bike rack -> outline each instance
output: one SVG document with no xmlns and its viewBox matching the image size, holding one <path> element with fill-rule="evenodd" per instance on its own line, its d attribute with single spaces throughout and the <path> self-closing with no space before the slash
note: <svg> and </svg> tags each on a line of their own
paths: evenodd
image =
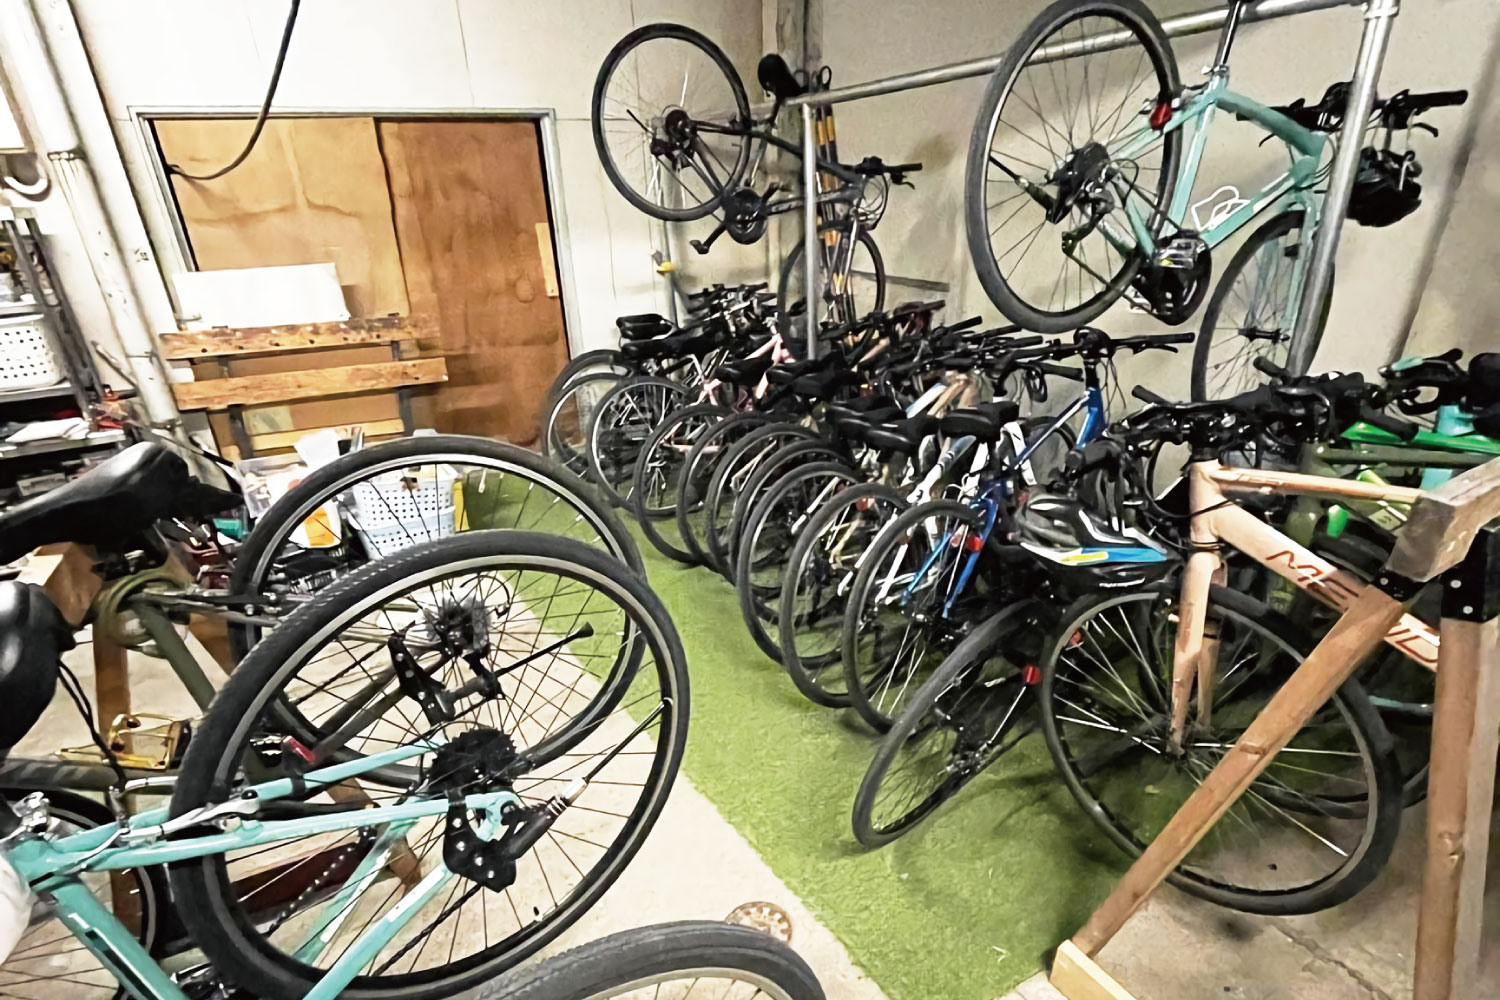
<svg viewBox="0 0 1500 1000">
<path fill-rule="evenodd" d="M 1251 0 L 1240 9 L 1240 25 L 1341 6 L 1365 5 L 1365 27 L 1324 207 L 1323 223 L 1315 239 L 1313 261 L 1303 293 L 1297 326 L 1293 333 L 1288 368 L 1303 374 L 1312 358 L 1311 327 L 1317 314 L 1307 303 L 1320 301 L 1329 286 L 1336 247 L 1357 170 L 1365 123 L 1371 110 L 1392 21 L 1399 11 L 1399 0 Z M 788 100 L 784 106 L 801 110 L 804 207 L 804 267 L 808 301 L 806 328 L 809 356 L 817 355 L 818 315 L 810 300 L 818 283 L 817 222 L 817 176 L 814 108 L 927 87 L 991 74 L 1005 57 L 1003 53 L 820 92 L 810 92 Z M 1031 63 L 1043 63 L 1120 47 L 1131 37 L 1126 32 L 1113 32 L 1039 49 Z M 1166 19 L 1161 24 L 1169 39 L 1204 33 L 1223 27 L 1233 6 L 1221 3 L 1219 7 Z"/>
<path fill-rule="evenodd" d="M 1068 1000 L 1134 1000 L 1134 996 L 1101 968 L 1094 958 L 1307 721 L 1368 656 L 1415 599 L 1423 581 L 1440 580 L 1443 595 L 1428 787 L 1426 850 L 1415 951 L 1414 1000 L 1462 1000 L 1477 992 L 1484 894 L 1500 722 L 1500 458 L 1466 471 L 1418 498 L 1392 552 L 1376 580 L 1349 607 L 1147 847 L 1079 931 L 1059 947 L 1049 981 Z"/>
</svg>

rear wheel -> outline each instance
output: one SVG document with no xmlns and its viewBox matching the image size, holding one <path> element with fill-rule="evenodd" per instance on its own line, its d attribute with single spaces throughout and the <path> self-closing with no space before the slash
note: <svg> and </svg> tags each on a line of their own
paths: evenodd
<svg viewBox="0 0 1500 1000">
<path fill-rule="evenodd" d="M 768 423 L 771 419 L 764 414 L 754 412 L 734 413 L 711 427 L 695 442 L 686 459 L 680 481 L 676 509 L 676 523 L 685 549 L 698 564 L 709 565 L 709 558 L 703 527 L 703 508 L 719 463 L 739 440 L 755 429 Z"/>
<path fill-rule="evenodd" d="M 1134 593 L 1085 597 L 1066 613 L 1042 662 L 1042 725 L 1051 754 L 1072 794 L 1094 821 L 1124 850 L 1138 855 L 1217 764 L 1299 664 L 1308 645 L 1295 625 L 1243 594 L 1216 586 L 1210 596 L 1209 619 L 1219 639 L 1211 720 L 1205 724 L 1194 709 L 1183 751 L 1173 751 L 1167 739 L 1177 594 L 1169 585 Z M 1401 823 L 1401 777 L 1388 732 L 1361 687 L 1350 680 L 1314 715 L 1168 878 L 1181 889 L 1216 903 L 1247 912 L 1276 915 L 1312 912 L 1343 902 L 1369 883 L 1388 859 Z"/>
<path fill-rule="evenodd" d="M 752 120 L 748 101 L 740 78 L 725 53 L 702 34 L 677 24 L 653 24 L 631 31 L 608 53 L 596 78 L 591 105 L 593 139 L 606 176 L 632 205 L 656 219 L 688 222 L 709 215 L 738 184 L 749 160 L 753 143 L 746 133 Z"/>
<path fill-rule="evenodd" d="M 564 384 L 555 398 L 550 399 L 542 434 L 542 450 L 547 457 L 577 475 L 588 476 L 588 435 L 594 414 L 602 398 L 621 381 L 622 376 L 608 369 L 584 373 Z"/>
<path fill-rule="evenodd" d="M 661 553 L 677 561 L 692 565 L 698 562 L 687 549 L 678 528 L 677 505 L 687 459 L 697 441 L 729 413 L 724 407 L 704 404 L 685 408 L 669 416 L 650 437 L 642 449 L 633 475 L 631 508 L 647 540 Z"/>
<path fill-rule="evenodd" d="M 1180 129 L 1162 133 L 1151 142 L 1150 113 L 1179 94 L 1177 63 L 1158 20 L 1140 0 L 1059 0 L 1036 17 L 1013 43 L 989 82 L 971 139 L 965 181 L 965 216 L 968 244 L 982 286 L 1000 311 L 1012 322 L 1039 333 L 1066 333 L 1100 315 L 1125 292 L 1145 259 L 1123 204 L 1154 237 L 1162 231 L 1179 159 Z M 1120 33 L 1122 45 L 1060 60 L 1032 63 L 1033 56 L 1044 47 L 1076 45 L 1081 38 Z M 1128 157 L 1121 149 L 1137 140 L 1145 145 Z"/>
<path fill-rule="evenodd" d="M 641 450 L 647 440 L 669 414 L 686 404 L 689 392 L 682 384 L 655 376 L 636 376 L 621 381 L 602 397 L 592 416 L 588 434 L 587 455 L 590 479 L 599 487 L 607 500 L 617 506 L 628 506 L 634 470 Z"/>
<path fill-rule="evenodd" d="M 836 230 L 821 230 L 819 244 L 824 250 L 819 266 L 819 278 L 823 288 L 816 305 L 819 322 L 849 323 L 883 308 L 886 294 L 886 274 L 883 258 L 870 232 L 863 229 L 852 243 Z M 785 257 L 778 285 L 777 305 L 783 336 L 794 338 L 805 332 L 806 312 L 805 270 L 803 264 L 804 248 L 800 239 Z M 821 238 L 825 236 L 838 236 L 831 245 Z"/>
<path fill-rule="evenodd" d="M 707 565 L 729 578 L 732 571 L 730 551 L 733 512 L 736 502 L 766 460 L 778 450 L 792 443 L 813 441 L 814 434 L 806 428 L 796 424 L 776 423 L 758 427 L 745 434 L 716 461 L 700 514 L 701 540 Z"/>
</svg>

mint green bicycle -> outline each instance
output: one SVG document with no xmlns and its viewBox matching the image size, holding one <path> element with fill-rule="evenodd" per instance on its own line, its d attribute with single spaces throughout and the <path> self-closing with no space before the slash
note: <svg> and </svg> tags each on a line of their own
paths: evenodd
<svg viewBox="0 0 1500 1000">
<path fill-rule="evenodd" d="M 0 996 L 188 1000 L 234 987 L 266 1000 L 434 1000 L 487 982 L 551 941 L 594 903 L 633 857 L 664 805 L 686 742 L 689 678 L 670 618 L 641 578 L 610 556 L 573 540 L 525 532 L 477 530 L 414 546 L 343 576 L 285 619 L 242 660 L 195 730 L 177 775 L 116 785 L 113 815 L 91 819 L 69 802 L 52 807 L 43 793 L 12 794 L 0 812 L 0 902 Z M 35 725 L 58 677 L 59 653 L 72 645 L 71 629 L 39 588 L 6 581 L 0 589 L 0 747 L 11 747 Z M 165 793 L 170 804 L 129 813 L 126 797 Z M 62 681 L 82 710 L 88 703 L 66 670 Z"/>
<path fill-rule="evenodd" d="M 1171 326 L 1185 322 L 1204 301 L 1212 275 L 1211 251 L 1268 213 L 1227 265 L 1206 310 L 1194 357 L 1193 394 L 1198 399 L 1232 395 L 1264 380 L 1252 367 L 1257 357 L 1284 364 L 1322 209 L 1325 148 L 1342 123 L 1348 88 L 1335 84 L 1319 103 L 1268 107 L 1229 89 L 1229 54 L 1248 0 L 1231 0 L 1215 58 L 1202 84 L 1184 87 L 1162 26 L 1141 0 L 1059 0 L 1044 10 L 1018 37 L 990 80 L 971 140 L 967 166 L 965 204 L 968 243 L 983 288 L 1007 319 L 1037 333 L 1062 333 L 1089 323 L 1123 296 Z M 1349 216 L 1366 225 L 1388 225 L 1410 213 L 1420 201 L 1419 168 L 1411 148 L 1392 149 L 1392 135 L 1435 130 L 1412 119 L 1430 108 L 1463 104 L 1466 91 L 1400 95 L 1378 102 L 1371 125 L 1385 129 L 1384 144 L 1365 148 Z M 1287 149 L 1288 168 L 1246 192 L 1227 184 L 1201 197 L 1195 188 L 1213 120 L 1221 109 L 1256 127 Z"/>
</svg>

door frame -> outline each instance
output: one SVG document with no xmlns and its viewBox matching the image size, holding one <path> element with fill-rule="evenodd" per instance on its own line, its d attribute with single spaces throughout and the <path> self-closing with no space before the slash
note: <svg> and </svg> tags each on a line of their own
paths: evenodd
<svg viewBox="0 0 1500 1000">
<path fill-rule="evenodd" d="M 321 118 L 424 119 L 527 120 L 537 125 L 545 194 L 551 226 L 566 342 L 570 358 L 581 353 L 582 324 L 578 314 L 570 234 L 562 188 L 556 109 L 528 108 L 413 108 L 321 107 L 315 108 L 277 107 L 268 118 Z M 128 107 L 129 119 L 153 183 L 151 193 L 155 212 L 146 212 L 148 224 L 153 215 L 165 220 L 170 230 L 170 240 L 161 240 L 155 232 L 150 233 L 167 292 L 178 320 L 184 320 L 172 278 L 174 274 L 195 271 L 186 233 L 154 129 L 155 119 L 214 119 L 237 118 L 253 121 L 261 109 L 241 106 L 152 106 Z"/>
</svg>

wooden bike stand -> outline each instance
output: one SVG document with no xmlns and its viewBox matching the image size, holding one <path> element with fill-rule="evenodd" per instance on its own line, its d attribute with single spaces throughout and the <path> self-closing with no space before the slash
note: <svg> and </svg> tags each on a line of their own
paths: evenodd
<svg viewBox="0 0 1500 1000">
<path fill-rule="evenodd" d="M 1428 789 L 1427 847 L 1417 940 L 1414 1000 L 1462 1000 L 1472 995 L 1477 975 L 1487 848 L 1500 732 L 1500 523 L 1500 466 L 1500 458 L 1456 476 L 1434 492 L 1421 494 L 1379 578 L 1346 611 L 1141 855 L 1076 936 L 1058 948 L 1050 983 L 1069 1000 L 1135 1000 L 1093 958 L 1314 714 L 1375 648 L 1412 602 L 1421 584 L 1441 576 L 1444 596 Z"/>
</svg>

